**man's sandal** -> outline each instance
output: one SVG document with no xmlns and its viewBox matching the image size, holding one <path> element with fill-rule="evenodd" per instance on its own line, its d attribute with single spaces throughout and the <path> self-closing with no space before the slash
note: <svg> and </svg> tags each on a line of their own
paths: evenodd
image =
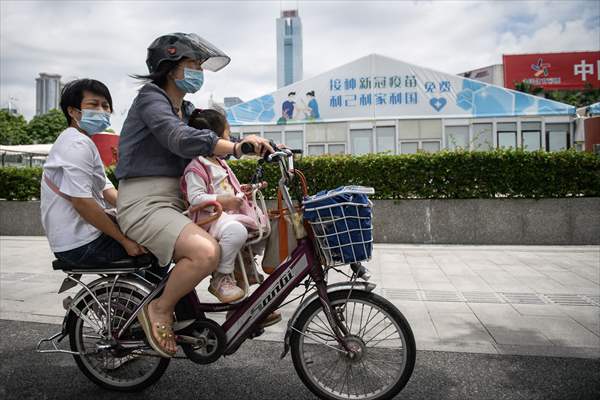
<svg viewBox="0 0 600 400">
<path fill-rule="evenodd" d="M 277 311 L 273 311 L 273 312 L 266 316 L 264 320 L 261 322 L 260 327 L 265 328 L 273 325 L 276 324 L 282 320 L 282 318 L 281 314 Z"/>
<path fill-rule="evenodd" d="M 149 316 L 148 309 L 148 304 L 146 304 L 138 315 L 138 319 L 150 345 L 161 357 L 170 358 L 175 354 L 168 351 L 162 347 L 157 339 L 153 334 L 152 327 Z M 157 322 L 155 325 L 159 339 L 167 339 L 174 338 L 172 327 L 168 324 Z"/>
</svg>

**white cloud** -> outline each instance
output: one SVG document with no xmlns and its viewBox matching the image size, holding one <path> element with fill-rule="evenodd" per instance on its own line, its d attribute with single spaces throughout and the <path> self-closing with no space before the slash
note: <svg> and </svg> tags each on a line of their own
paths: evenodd
<svg viewBox="0 0 600 400">
<path fill-rule="evenodd" d="M 116 111 L 112 121 L 118 129 L 139 85 L 127 74 L 145 73 L 145 48 L 156 36 L 173 31 L 196 32 L 217 45 L 231 56 L 233 62 L 225 69 L 215 74 L 207 73 L 205 85 L 200 93 L 188 98 L 199 106 L 205 106 L 211 93 L 219 100 L 226 96 L 238 96 L 246 100 L 274 90 L 276 79 L 275 21 L 280 11 L 280 1 L 169 2 L 121 1 L 42 1 L 0 1 L 0 105 L 4 105 L 10 96 L 18 97 L 21 109 L 29 119 L 35 111 L 35 80 L 39 72 L 59 73 L 65 77 L 93 77 L 107 83 L 113 95 Z M 284 7 L 299 5 L 303 26 L 304 70 L 307 78 L 371 53 L 377 53 L 441 71 L 457 72 L 500 62 L 503 53 L 600 49 L 600 1 L 540 1 L 524 2 L 502 1 L 474 2 L 342 1 L 293 1 L 284 3 Z"/>
</svg>

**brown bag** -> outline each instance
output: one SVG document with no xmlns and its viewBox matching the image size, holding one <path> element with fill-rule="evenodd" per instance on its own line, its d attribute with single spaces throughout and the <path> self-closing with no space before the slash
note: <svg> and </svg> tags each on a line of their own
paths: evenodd
<svg viewBox="0 0 600 400">
<path fill-rule="evenodd" d="M 271 232 L 266 244 L 262 264 L 262 268 L 265 273 L 270 274 L 290 255 L 297 246 L 297 241 L 291 217 L 288 209 L 283 204 L 283 197 L 281 191 L 278 189 L 277 202 L 277 209 L 269 210 L 269 216 L 271 227 Z M 307 196 L 307 189 L 305 177 L 300 171 L 295 170 L 295 174 L 299 177 L 303 194 Z M 296 210 L 301 213 L 301 207 L 297 206 Z"/>
</svg>

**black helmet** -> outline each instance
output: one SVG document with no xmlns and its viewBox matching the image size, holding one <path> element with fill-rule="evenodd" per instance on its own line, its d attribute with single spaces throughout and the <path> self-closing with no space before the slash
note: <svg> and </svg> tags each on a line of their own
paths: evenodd
<svg viewBox="0 0 600 400">
<path fill-rule="evenodd" d="M 184 57 L 202 61 L 202 68 L 211 71 L 218 71 L 224 67 L 230 62 L 230 58 L 212 44 L 193 33 L 188 34 L 184 33 L 172 33 L 161 36 L 153 41 L 148 48 L 146 63 L 148 67 L 149 72 L 152 73 L 156 71 L 161 62 L 168 60 L 177 61 Z"/>
</svg>

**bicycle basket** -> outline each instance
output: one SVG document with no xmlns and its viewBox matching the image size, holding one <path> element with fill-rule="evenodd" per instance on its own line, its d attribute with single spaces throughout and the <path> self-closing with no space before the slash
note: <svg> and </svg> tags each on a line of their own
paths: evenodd
<svg viewBox="0 0 600 400">
<path fill-rule="evenodd" d="M 369 187 L 355 186 L 346 186 L 335 189 L 321 192 L 304 198 L 304 219 L 309 222 L 313 230 L 317 246 L 326 266 L 335 266 L 370 260 L 372 253 L 372 204 L 366 195 L 374 194 L 374 189 Z"/>
</svg>

